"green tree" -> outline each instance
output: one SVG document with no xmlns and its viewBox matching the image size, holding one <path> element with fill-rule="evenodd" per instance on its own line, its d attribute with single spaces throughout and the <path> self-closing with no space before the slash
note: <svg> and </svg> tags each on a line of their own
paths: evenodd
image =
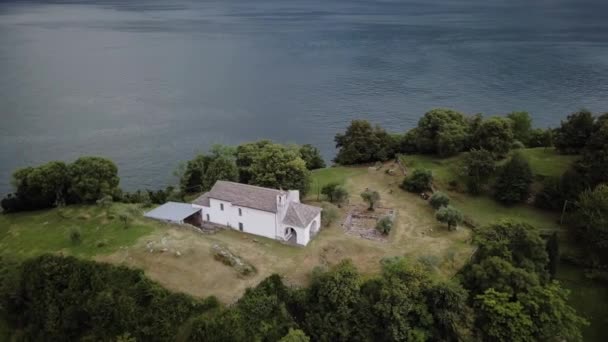
<svg viewBox="0 0 608 342">
<path fill-rule="evenodd" d="M 496 183 L 494 187 L 494 195 L 495 199 L 505 204 L 512 204 L 525 201 L 529 198 L 533 176 L 531 168 L 527 160 L 520 154 L 517 153 L 499 170 L 499 172 Z"/>
<path fill-rule="evenodd" d="M 528 224 L 522 222 L 511 220 L 502 220 L 495 223 L 477 229 L 473 237 L 473 241 L 478 247 L 476 254 L 476 260 L 483 260 L 490 257 L 495 256 L 502 258 L 517 267 L 539 275 L 541 280 L 548 279 L 547 269 L 548 257 L 544 242 L 537 228 Z"/>
<path fill-rule="evenodd" d="M 518 293 L 523 293 L 540 284 L 540 280 L 536 274 L 514 266 L 509 261 L 498 256 L 492 256 L 481 259 L 480 262 L 472 264 L 464 274 L 463 282 L 472 294 L 481 294 L 491 288 L 503 293 L 513 296 Z"/>
<path fill-rule="evenodd" d="M 340 206 L 347 200 L 349 195 L 345 188 L 338 183 L 330 183 L 321 188 L 321 193 L 325 195 L 331 203 L 338 204 L 336 205 Z"/>
<path fill-rule="evenodd" d="M 438 221 L 447 224 L 449 230 L 456 229 L 459 223 L 461 223 L 463 219 L 462 213 L 457 209 L 453 207 L 448 205 L 438 209 L 435 216 Z"/>
<path fill-rule="evenodd" d="M 533 337 L 533 332 L 534 328 L 532 320 L 524 311 L 523 306 L 518 302 L 510 302 L 508 294 L 499 292 L 491 288 L 483 293 L 475 297 L 475 303 L 476 315 L 475 326 L 477 333 L 482 340 L 486 341 L 511 342 L 536 341 Z"/>
<path fill-rule="evenodd" d="M 377 191 L 368 189 L 366 190 L 360 194 L 361 198 L 367 203 L 368 203 L 368 210 L 373 212 L 377 203 L 380 199 L 380 195 Z"/>
<path fill-rule="evenodd" d="M 353 120 L 344 134 L 336 134 L 335 138 L 336 146 L 339 150 L 337 155 L 334 160 L 336 163 L 346 165 L 368 163 L 378 161 L 384 161 L 394 156 L 399 141 L 390 135 L 379 126 L 373 127 L 368 121 L 362 120 Z"/>
<path fill-rule="evenodd" d="M 375 339 L 387 341 L 424 341 L 430 339 L 433 326 L 433 316 L 427 305 L 426 291 L 432 284 L 425 270 L 419 267 L 408 264 L 404 258 L 392 258 L 382 260 L 382 274 L 376 285 L 374 290 L 367 289 L 367 297 L 375 299 L 372 310 L 368 317 L 376 317 L 373 334 Z"/>
<path fill-rule="evenodd" d="M 70 186 L 70 177 L 68 167 L 65 163 L 57 161 L 53 161 L 36 167 L 28 167 L 17 170 L 13 174 L 12 183 L 15 188 L 15 192 L 14 196 L 16 203 L 12 206 L 3 206 L 6 211 L 33 210 L 38 209 L 48 208 L 64 204 L 66 201 L 67 192 Z"/>
<path fill-rule="evenodd" d="M 518 295 L 518 301 L 523 306 L 524 310 L 532 320 L 534 328 L 533 331 L 534 340 L 539 341 L 561 340 L 562 341 L 582 341 L 581 329 L 589 324 L 586 320 L 577 315 L 576 311 L 568 304 L 568 290 L 561 288 L 557 282 L 552 282 L 547 285 L 534 287 L 531 291 Z"/>
<path fill-rule="evenodd" d="M 447 156 L 452 155 L 463 150 L 467 143 L 468 138 L 467 129 L 468 128 L 466 120 L 463 114 L 450 109 L 434 109 L 426 113 L 419 121 L 415 133 L 416 149 L 423 153 L 436 153 L 442 156 Z"/>
<path fill-rule="evenodd" d="M 536 193 L 534 201 L 534 205 L 539 208 L 557 211 L 562 209 L 565 201 L 565 196 L 561 184 L 561 179 L 557 177 L 548 177 L 542 181 L 542 186 L 540 191 Z"/>
<path fill-rule="evenodd" d="M 581 193 L 576 203 L 576 208 L 570 220 L 571 224 L 574 228 L 577 235 L 581 238 L 586 250 L 592 258 L 599 258 L 604 262 L 608 262 L 608 184 L 602 184 L 597 186 L 594 190 L 587 190 Z"/>
<path fill-rule="evenodd" d="M 323 341 L 344 341 L 361 339 L 357 332 L 357 327 L 363 325 L 362 317 L 358 314 L 360 306 L 361 297 L 360 293 L 361 281 L 360 275 L 350 261 L 346 260 L 341 262 L 329 271 L 314 275 L 309 288 L 305 295 L 306 309 L 301 324 L 312 340 Z"/>
<path fill-rule="evenodd" d="M 434 209 L 438 209 L 442 207 L 448 206 L 450 202 L 450 199 L 448 195 L 442 192 L 437 191 L 430 197 L 429 202 Z"/>
<path fill-rule="evenodd" d="M 203 190 L 203 178 L 206 172 L 208 165 L 215 159 L 211 156 L 199 154 L 193 159 L 180 167 L 184 170 L 177 170 L 180 177 L 180 188 L 183 193 L 195 193 Z"/>
<path fill-rule="evenodd" d="M 557 273 L 558 265 L 560 260 L 559 247 L 559 243 L 558 239 L 557 232 L 552 233 L 547 239 L 546 244 L 546 249 L 549 261 L 547 267 L 551 279 L 554 279 Z"/>
<path fill-rule="evenodd" d="M 469 328 L 469 324 L 467 314 L 468 308 L 466 303 L 468 295 L 467 291 L 457 282 L 450 281 L 436 283 L 424 290 L 428 309 L 433 317 L 433 324 L 432 328 L 435 340 L 446 341 L 459 341 L 463 340 L 460 330 Z"/>
<path fill-rule="evenodd" d="M 249 170 L 251 177 L 249 184 L 266 187 L 299 190 L 303 196 L 308 192 L 310 185 L 310 172 L 306 167 L 306 163 L 301 158 L 297 150 L 277 144 L 268 144 L 261 148 L 259 152 L 254 158 Z"/>
<path fill-rule="evenodd" d="M 338 209 L 332 204 L 325 202 L 324 201 L 321 205 L 323 209 L 323 212 L 321 216 L 321 225 L 324 227 L 329 227 L 338 217 L 338 213 L 339 215 Z"/>
<path fill-rule="evenodd" d="M 594 119 L 592 113 L 586 110 L 582 110 L 568 116 L 566 120 L 561 122 L 561 126 L 555 130 L 554 140 L 554 144 L 558 151 L 565 154 L 573 154 L 578 153 L 585 147 L 591 136 L 594 128 Z"/>
<path fill-rule="evenodd" d="M 493 117 L 483 121 L 479 127 L 474 133 L 472 139 L 472 146 L 479 149 L 484 149 L 494 154 L 495 156 L 500 157 L 504 156 L 509 150 L 514 140 L 514 136 L 511 121 L 508 119 L 500 117 Z"/>
<path fill-rule="evenodd" d="M 107 159 L 99 157 L 81 157 L 73 163 L 69 165 L 69 171 L 71 182 L 70 193 L 80 202 L 93 203 L 97 200 L 107 195 L 111 195 L 118 189 L 119 179 L 116 165 L 111 161 Z"/>
<path fill-rule="evenodd" d="M 382 234 L 384 235 L 388 235 L 392 229 L 393 227 L 393 221 L 388 217 L 384 217 L 378 221 L 375 228 Z"/>
<path fill-rule="evenodd" d="M 412 174 L 406 177 L 405 178 L 402 184 L 402 188 L 410 192 L 420 193 L 426 191 L 431 190 L 433 180 L 433 176 L 431 170 L 421 169 L 415 169 Z"/>
<path fill-rule="evenodd" d="M 472 194 L 478 194 L 482 192 L 483 186 L 487 183 L 489 179 L 496 171 L 496 165 L 492 153 L 483 149 L 472 149 L 471 151 L 465 154 L 464 161 L 464 175 L 465 175 L 468 192 Z"/>
<path fill-rule="evenodd" d="M 235 182 L 238 181 L 238 170 L 234 160 L 229 159 L 225 157 L 218 157 L 209 163 L 207 167 L 203 176 L 202 191 L 208 191 L 219 180 L 227 181 L 231 181 Z"/>
<path fill-rule="evenodd" d="M 289 329 L 289 330 L 288 334 L 283 337 L 278 341 L 280 342 L 308 342 L 311 340 L 310 339 L 302 330 L 298 329 Z"/>
<path fill-rule="evenodd" d="M 339 187 L 341 185 L 337 182 L 330 182 L 322 187 L 321 190 L 321 194 L 325 195 L 329 201 L 333 203 L 334 202 L 334 198 L 333 197 L 335 189 Z"/>
<path fill-rule="evenodd" d="M 308 170 L 311 170 L 323 168 L 326 166 L 324 161 L 321 155 L 319 150 L 315 147 L 309 144 L 305 144 L 300 147 L 300 154 L 302 159 L 306 162 L 306 166 Z"/>
<path fill-rule="evenodd" d="M 269 140 L 260 140 L 260 141 L 238 145 L 236 149 L 236 162 L 239 172 L 239 183 L 249 184 L 252 177 L 253 176 L 251 168 L 253 164 L 255 158 L 259 155 L 261 150 L 268 145 L 273 143 Z"/>
<path fill-rule="evenodd" d="M 515 139 L 527 145 L 529 141 L 531 133 L 532 125 L 532 120 L 528 112 L 512 112 L 507 115 L 507 117 L 512 123 L 512 129 Z"/>
<path fill-rule="evenodd" d="M 550 129 L 532 129 L 529 134 L 528 142 L 527 142 L 526 146 L 531 148 L 540 147 L 549 147 L 553 146 L 553 130 L 549 128 Z"/>
</svg>

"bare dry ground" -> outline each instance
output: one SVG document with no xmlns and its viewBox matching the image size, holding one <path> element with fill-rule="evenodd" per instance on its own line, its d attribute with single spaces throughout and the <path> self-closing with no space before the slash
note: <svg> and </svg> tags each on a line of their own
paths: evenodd
<svg viewBox="0 0 608 342">
<path fill-rule="evenodd" d="M 305 247 L 286 246 L 276 241 L 233 231 L 222 231 L 213 235 L 205 235 L 176 226 L 164 225 L 153 233 L 142 238 L 134 245 L 109 255 L 96 257 L 100 260 L 142 268 L 148 276 L 171 289 L 199 296 L 216 295 L 222 302 L 229 303 L 240 297 L 246 288 L 254 286 L 270 274 L 277 273 L 285 277 L 287 282 L 296 285 L 306 285 L 313 267 L 333 265 L 346 258 L 351 259 L 362 273 L 370 275 L 379 271 L 381 258 L 393 256 L 405 256 L 414 260 L 423 259 L 438 277 L 448 277 L 454 274 L 466 261 L 474 248 L 469 244 L 470 231 L 462 227 L 452 233 L 434 219 L 434 212 L 427 202 L 415 195 L 405 192 L 398 187 L 403 176 L 391 176 L 384 173 L 386 166 L 378 171 L 373 168 L 347 179 L 346 186 L 350 193 L 350 204 L 363 203 L 359 195 L 366 187 L 381 192 L 381 206 L 397 209 L 397 216 L 394 228 L 386 242 L 373 241 L 344 233 L 341 226 L 347 210 L 341 211 L 341 217 L 329 227 L 324 229 Z M 239 276 L 234 269 L 214 260 L 210 247 L 217 243 L 223 245 L 256 267 L 258 274 L 247 277 Z"/>
</svg>

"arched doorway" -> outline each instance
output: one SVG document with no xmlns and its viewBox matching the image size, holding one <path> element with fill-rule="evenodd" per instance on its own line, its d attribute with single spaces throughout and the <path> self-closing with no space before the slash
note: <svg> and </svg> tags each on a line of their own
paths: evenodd
<svg viewBox="0 0 608 342">
<path fill-rule="evenodd" d="M 319 229 L 319 225 L 317 221 L 316 220 L 312 222 L 310 230 L 311 234 L 311 236 L 315 236 L 318 233 Z"/>
<path fill-rule="evenodd" d="M 297 244 L 297 234 L 295 229 L 291 227 L 287 227 L 285 230 L 285 241 L 292 244 Z"/>
</svg>

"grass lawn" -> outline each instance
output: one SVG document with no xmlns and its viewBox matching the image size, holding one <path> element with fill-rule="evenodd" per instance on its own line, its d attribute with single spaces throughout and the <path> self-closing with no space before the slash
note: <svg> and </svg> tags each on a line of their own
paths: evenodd
<svg viewBox="0 0 608 342">
<path fill-rule="evenodd" d="M 69 206 L 65 208 L 0 215 L 0 253 L 21 258 L 35 256 L 40 254 L 61 252 L 67 254 L 85 257 L 91 257 L 95 255 L 113 252 L 123 246 L 130 246 L 142 236 L 150 233 L 154 229 L 152 225 L 142 223 L 141 214 L 142 210 L 135 205 L 113 204 L 108 208 L 103 208 L 96 206 Z M 132 219 L 127 229 L 118 218 L 118 213 L 127 212 Z M 79 230 L 81 234 L 81 243 L 73 243 L 69 238 L 70 232 L 75 229 Z"/>
<path fill-rule="evenodd" d="M 558 177 L 577 159 L 577 155 L 564 155 L 560 154 L 553 148 L 545 148 L 542 147 L 538 148 L 532 148 L 516 150 L 524 155 L 529 162 L 534 174 L 541 177 Z"/>
<path fill-rule="evenodd" d="M 507 207 L 497 202 L 493 199 L 487 196 L 481 196 L 473 197 L 465 194 L 457 193 L 449 193 L 452 200 L 453 205 L 460 209 L 465 215 L 471 218 L 479 225 L 486 225 L 501 219 L 510 219 L 523 221 L 536 227 L 542 230 L 553 230 L 559 228 L 559 215 L 552 212 L 537 209 L 529 205 L 521 204 Z"/>
<path fill-rule="evenodd" d="M 337 183 L 344 185 L 347 181 L 351 177 L 365 173 L 367 168 L 363 167 L 344 167 L 340 166 L 338 167 L 329 167 L 312 171 L 311 188 L 307 197 L 317 199 L 322 188 L 324 186 L 330 183 Z"/>
</svg>

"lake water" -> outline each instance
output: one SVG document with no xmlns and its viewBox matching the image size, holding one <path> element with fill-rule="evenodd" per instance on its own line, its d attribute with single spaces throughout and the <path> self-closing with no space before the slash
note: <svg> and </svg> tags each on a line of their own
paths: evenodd
<svg viewBox="0 0 608 342">
<path fill-rule="evenodd" d="M 326 159 L 334 156 L 333 136 L 355 118 L 363 118 L 400 132 L 415 125 L 419 117 L 432 107 L 447 106 L 469 113 L 501 114 L 514 110 L 527 110 L 534 116 L 536 126 L 554 126 L 568 113 L 583 107 L 596 111 L 608 111 L 608 1 L 604 0 L 420 0 L 382 1 L 360 0 L 221 0 L 213 1 L 71 0 L 39 2 L 3 1 L 0 5 L 0 193 L 8 192 L 10 175 L 15 168 L 57 159 L 70 161 L 81 155 L 103 155 L 118 163 L 123 188 L 158 188 L 172 181 L 172 173 L 176 166 L 214 143 L 233 144 L 267 137 L 281 142 L 311 143 L 321 148 Z"/>
</svg>

